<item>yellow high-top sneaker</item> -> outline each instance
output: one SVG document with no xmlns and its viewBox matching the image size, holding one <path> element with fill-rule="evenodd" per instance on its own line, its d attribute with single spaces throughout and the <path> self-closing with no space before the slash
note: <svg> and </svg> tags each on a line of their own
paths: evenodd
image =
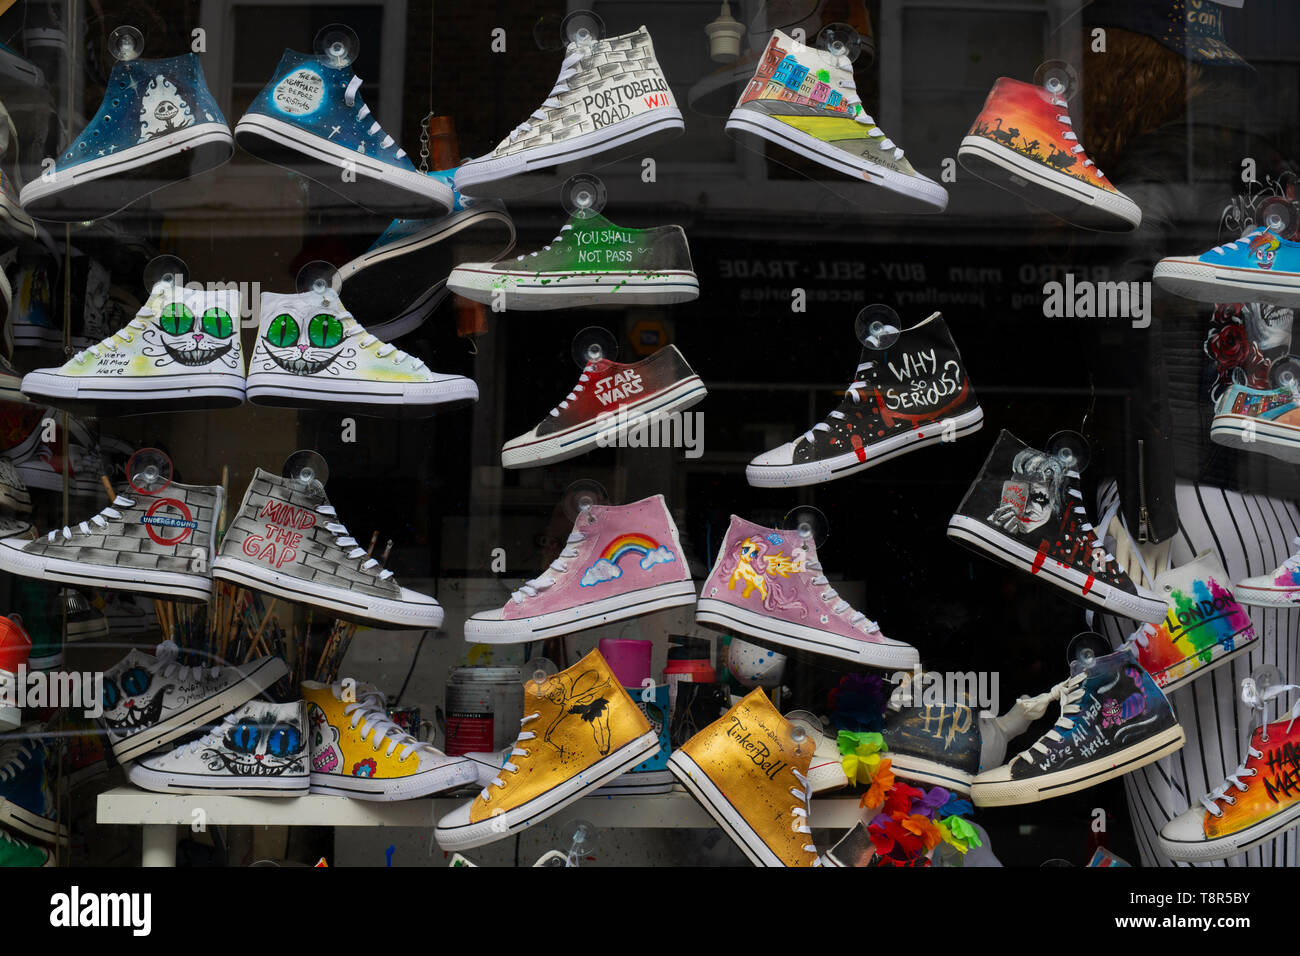
<svg viewBox="0 0 1300 956">
<path fill-rule="evenodd" d="M 595 649 L 578 663 L 544 680 L 529 680 L 525 686 L 521 732 L 507 762 L 476 798 L 443 817 L 436 827 L 436 841 L 446 849 L 463 849 L 490 843 L 536 824 L 658 752 L 660 740 L 639 708 L 624 690 L 600 652 Z"/>
<path fill-rule="evenodd" d="M 820 866 L 809 823 L 811 785 L 807 776 L 816 743 L 778 712 L 760 688 L 756 688 L 717 721 L 702 730 L 669 757 L 668 767 L 756 866 Z"/>
</svg>

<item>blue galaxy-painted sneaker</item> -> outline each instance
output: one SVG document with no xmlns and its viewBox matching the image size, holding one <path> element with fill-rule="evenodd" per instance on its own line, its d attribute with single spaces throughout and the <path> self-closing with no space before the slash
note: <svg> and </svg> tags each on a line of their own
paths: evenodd
<svg viewBox="0 0 1300 956">
<path fill-rule="evenodd" d="M 1291 308 L 1300 307 L 1300 244 L 1283 238 L 1269 229 L 1255 228 L 1236 240 L 1226 243 L 1195 257 L 1172 257 L 1161 260 L 1154 269 L 1153 278 L 1160 287 L 1181 296 L 1207 303 L 1259 302 Z"/>
<path fill-rule="evenodd" d="M 391 340 L 412 331 L 423 323 L 448 293 L 446 280 L 465 245 L 494 250 L 492 257 L 504 256 L 515 243 L 515 228 L 509 213 L 499 200 L 472 200 L 453 190 L 454 206 L 450 213 L 438 219 L 395 219 L 366 252 L 339 268 L 343 293 L 358 321 L 374 335 Z M 425 175 L 452 187 L 456 169 L 429 172 Z M 455 244 L 445 241 L 455 236 Z"/>
<path fill-rule="evenodd" d="M 60 822 L 56 801 L 49 785 L 47 766 L 50 756 L 43 738 L 44 728 L 37 723 L 23 726 L 13 737 L 4 737 L 0 743 L 0 825 L 23 832 L 45 843 L 67 844 L 70 831 L 66 824 Z"/>
<path fill-rule="evenodd" d="M 259 158 L 307 176 L 354 203 L 378 212 L 404 212 L 418 216 L 442 215 L 451 210 L 454 198 L 448 184 L 420 173 L 394 139 L 383 130 L 359 94 L 362 81 L 349 66 L 334 66 L 322 56 L 286 50 L 270 82 L 256 97 L 234 129 L 238 145 Z"/>
<path fill-rule="evenodd" d="M 20 194 L 21 205 L 36 219 L 63 222 L 91 220 L 111 215 L 160 188 L 217 167 L 232 158 L 234 147 L 230 130 L 206 83 L 198 56 L 190 53 L 166 59 L 134 59 L 118 61 L 112 69 L 103 101 L 89 125 L 39 178 L 25 185 Z"/>
</svg>

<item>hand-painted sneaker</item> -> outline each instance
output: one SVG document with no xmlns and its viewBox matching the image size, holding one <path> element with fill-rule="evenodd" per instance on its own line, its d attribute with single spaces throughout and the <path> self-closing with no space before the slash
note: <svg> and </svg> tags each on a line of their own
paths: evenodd
<svg viewBox="0 0 1300 956">
<path fill-rule="evenodd" d="M 134 649 L 105 673 L 99 723 L 105 728 L 113 753 L 119 762 L 131 761 L 215 721 L 266 691 L 288 672 L 283 659 L 268 656 L 236 666 L 186 666 L 178 663 L 179 648 L 170 641 L 159 645 L 154 656 Z"/>
<path fill-rule="evenodd" d="M 1004 77 L 997 80 L 973 126 L 958 148 L 958 160 L 965 169 L 1074 225 L 1105 231 L 1132 231 L 1141 223 L 1141 210 L 1131 199 L 1119 192 L 1089 158 L 1073 127 L 1066 100 L 1049 88 Z"/>
<path fill-rule="evenodd" d="M 447 755 L 410 735 L 388 717 L 384 696 L 372 685 L 351 681 L 326 684 L 308 681 L 301 684 L 308 726 L 311 792 L 371 801 L 394 801 L 418 798 L 475 782 L 476 764 L 463 757 Z"/>
<path fill-rule="evenodd" d="M 359 92 L 362 82 L 349 66 L 334 66 L 323 57 L 286 50 L 273 76 L 235 126 L 234 137 L 241 147 L 259 158 L 304 175 L 354 203 L 374 211 L 419 216 L 441 216 L 453 208 L 452 191 L 445 183 L 418 172 L 407 155 L 371 114 Z"/>
<path fill-rule="evenodd" d="M 947 189 L 915 169 L 905 155 L 866 112 L 856 90 L 852 60 L 796 41 L 780 30 L 775 30 L 750 82 L 726 122 L 727 132 L 754 135 L 860 182 L 876 185 L 919 202 L 936 212 L 946 209 L 948 201 Z"/>
<path fill-rule="evenodd" d="M 0 539 L 0 570 L 28 577 L 86 587 L 128 591 L 181 600 L 206 601 L 210 598 L 216 521 L 225 497 L 221 487 L 171 483 L 157 496 L 141 494 L 129 488 L 120 490 L 113 502 L 91 518 L 32 540 L 20 537 Z"/>
<path fill-rule="evenodd" d="M 1268 229 L 1258 228 L 1249 231 L 1240 238 L 1216 247 L 1199 256 L 1164 258 L 1153 269 L 1153 279 L 1158 286 L 1183 297 L 1210 304 L 1243 301 L 1264 303 L 1291 308 L 1300 308 L 1300 243 L 1285 239 Z"/>
<path fill-rule="evenodd" d="M 586 365 L 572 391 L 542 422 L 528 432 L 505 443 L 502 450 L 502 465 L 506 468 L 536 467 L 573 458 L 606 441 L 612 441 L 673 413 L 680 413 L 701 401 L 708 395 L 705 386 L 674 345 L 668 345 L 639 362 L 623 365 L 603 356 Z"/>
<path fill-rule="evenodd" d="M 6 458 L 0 458 L 0 508 L 21 514 L 30 514 L 32 510 L 31 496 L 15 466 Z"/>
<path fill-rule="evenodd" d="M 1299 549 L 1270 574 L 1242 579 L 1235 587 L 1235 593 L 1242 604 L 1260 607 L 1284 607 L 1300 605 L 1300 551 Z M 1300 537 L 1293 539 L 1293 547 L 1300 548 Z"/>
<path fill-rule="evenodd" d="M 226 715 L 221 723 L 199 738 L 182 743 L 172 749 L 141 757 L 128 768 L 128 779 L 140 788 L 162 793 L 235 795 L 239 796 L 288 797 L 307 795 L 310 784 L 308 760 L 306 705 L 301 701 L 282 705 L 253 700 Z"/>
<path fill-rule="evenodd" d="M 1148 623 L 1133 634 L 1132 641 L 1140 664 L 1167 694 L 1187 684 L 1255 647 L 1257 636 L 1247 611 L 1233 594 L 1232 585 L 1217 558 L 1208 550 L 1186 563 L 1157 574 L 1152 589 L 1167 600 L 1167 611 L 1164 621 L 1157 625 Z"/>
<path fill-rule="evenodd" d="M 1280 460 L 1295 463 L 1300 462 L 1300 402 L 1294 389 L 1287 385 L 1272 389 L 1262 390 L 1234 383 L 1223 391 L 1216 404 L 1210 431 L 1211 440 L 1217 444 L 1247 452 L 1258 452 Z"/>
<path fill-rule="evenodd" d="M 978 774 L 971 786 L 971 796 L 975 806 L 1000 806 L 1030 803 L 1086 789 L 1131 772 L 1181 749 L 1186 737 L 1161 689 L 1125 648 L 1115 653 L 1097 658 L 1087 667 L 1075 665 L 1076 673 L 1028 705 L 1041 714 L 1053 700 L 1059 704 L 1060 715 L 1054 726 L 1030 747 L 1004 765 Z"/>
<path fill-rule="evenodd" d="M 46 174 L 24 186 L 20 195 L 23 208 L 37 219 L 68 222 L 105 218 L 169 183 L 195 176 L 229 161 L 235 151 L 230 130 L 206 83 L 198 56 L 190 53 L 166 59 L 135 59 L 116 62 L 110 74 L 105 95 L 94 118 L 78 138 L 63 151 Z"/>
<path fill-rule="evenodd" d="M 927 699 L 928 690 L 906 677 L 890 697 L 882 734 L 893 772 L 901 779 L 929 786 L 937 786 L 957 793 L 969 794 L 973 780 L 980 768 L 982 738 L 978 713 L 965 703 L 951 700 L 932 701 Z"/>
<path fill-rule="evenodd" d="M 763 641 L 874 667 L 887 668 L 909 668 L 920 661 L 915 647 L 884 637 L 879 626 L 840 597 L 827 580 L 812 539 L 801 536 L 799 532 L 762 527 L 733 515 L 725 538 L 697 603 L 696 622 L 725 630 L 735 630 Z"/>
<path fill-rule="evenodd" d="M 747 481 L 755 487 L 782 487 L 815 484 L 843 477 L 928 445 L 952 441 L 981 429 L 983 415 L 956 346 L 941 314 L 935 313 L 919 324 L 901 332 L 895 343 L 884 349 L 863 348 L 853 381 L 838 408 L 802 436 L 756 457 L 746 468 Z"/>
<path fill-rule="evenodd" d="M 635 32 L 607 39 L 580 38 L 568 43 L 556 85 L 540 107 L 486 155 L 466 161 L 456 172 L 455 187 L 467 196 L 509 198 L 536 192 L 567 177 L 573 171 L 587 171 L 629 156 L 643 156 L 684 131 L 684 121 L 654 53 L 654 45 L 644 25 Z"/>
<path fill-rule="evenodd" d="M 949 521 L 948 537 L 997 561 L 1025 571 L 1082 602 L 1130 618 L 1157 623 L 1164 620 L 1167 608 L 1163 598 L 1134 584 L 1123 566 L 1107 551 L 1088 518 L 1077 483 L 1079 476 L 1073 459 L 1065 455 L 1053 455 L 1028 447 L 1004 429 L 957 511 Z"/>
<path fill-rule="evenodd" d="M 761 688 L 757 687 L 718 720 L 690 739 L 669 758 L 669 769 L 755 866 L 817 866 L 822 864 L 813 840 L 809 817 L 812 788 L 808 775 L 815 742 L 806 736 L 796 743 L 795 726 L 774 708 Z"/>
<path fill-rule="evenodd" d="M 440 627 L 445 612 L 434 598 L 400 587 L 394 578 L 350 536 L 318 481 L 308 486 L 257 468 L 238 511 L 232 517 L 212 567 L 212 576 L 289 601 L 320 607 L 342 618 L 379 627 L 423 629 Z"/>
<path fill-rule="evenodd" d="M 367 251 L 340 268 L 341 296 L 349 302 L 356 319 L 374 335 L 391 340 L 417 329 L 448 293 L 445 280 L 455 265 L 455 252 L 468 247 L 487 250 L 490 256 L 506 255 L 515 242 L 515 226 L 503 203 L 493 200 L 471 200 L 454 191 L 453 211 L 438 219 L 395 219 Z M 428 172 L 450 188 L 455 170 Z"/>
<path fill-rule="evenodd" d="M 79 408 L 86 406 L 120 414 L 232 407 L 242 404 L 245 390 L 245 372 L 239 332 L 240 302 L 237 290 L 207 292 L 162 281 L 155 284 L 148 300 L 126 326 L 69 359 L 62 367 L 38 369 L 25 375 L 22 388 L 27 395 L 56 406 Z"/>
<path fill-rule="evenodd" d="M 696 300 L 700 287 L 692 265 L 685 233 L 679 225 L 639 229 L 617 226 L 600 214 L 584 217 L 572 216 L 552 242 L 538 251 L 494 262 L 468 262 L 458 265 L 449 276 L 447 286 L 460 296 L 507 311 L 534 311 L 600 305 L 666 305 Z"/>
<path fill-rule="evenodd" d="M 597 793 L 602 796 L 639 796 L 670 793 L 674 786 L 674 778 L 666 767 L 671 751 L 669 728 L 669 706 L 670 689 L 667 684 L 658 684 L 651 692 L 652 700 L 644 700 L 647 689 L 639 687 L 624 688 L 644 715 L 658 738 L 659 748 L 657 752 L 621 775 L 600 787 Z M 497 763 L 498 772 L 505 761 Z"/>
<path fill-rule="evenodd" d="M 661 494 L 628 505 L 591 505 L 579 513 L 563 550 L 547 570 L 515 591 L 502 609 L 475 613 L 465 624 L 465 640 L 472 642 L 503 644 L 541 640 L 672 607 L 690 605 L 694 600 L 694 586 L 680 546 L 677 529 Z"/>
<path fill-rule="evenodd" d="M 16 688 L 18 671 L 28 663 L 32 648 L 32 640 L 19 620 L 9 617 L 0 616 L 0 682 L 9 688 Z M 21 709 L 15 705 L 0 702 L 0 730 L 9 730 L 19 726 L 21 722 Z"/>
<path fill-rule="evenodd" d="M 66 822 L 61 820 L 50 782 L 53 775 L 51 755 L 44 737 L 45 728 L 38 724 L 29 724 L 13 737 L 6 738 L 0 745 L 0 826 L 15 829 L 46 844 L 68 845 L 70 830 Z"/>
<path fill-rule="evenodd" d="M 97 436 L 85 420 L 69 417 L 67 429 L 58 429 L 56 436 L 50 442 L 44 441 L 42 421 L 59 415 L 53 408 L 30 404 L 12 407 L 20 413 L 6 422 L 0 428 L 12 427 L 11 437 L 17 438 L 18 431 L 26 430 L 27 434 L 5 451 L 27 488 L 61 492 L 66 484 L 72 496 L 102 500 L 104 489 L 100 478 L 106 466 L 99 447 Z M 64 460 L 65 442 L 67 455 L 66 468 Z"/>
<path fill-rule="evenodd" d="M 250 403 L 269 406 L 343 409 L 378 416 L 426 416 L 451 403 L 477 401 L 478 389 L 474 381 L 463 376 L 433 372 L 422 361 L 373 336 L 353 316 L 332 290 L 294 294 L 262 293 L 258 334 L 249 365 L 246 394 Z"/>
<path fill-rule="evenodd" d="M 787 721 L 802 728 L 815 747 L 806 773 L 812 794 L 841 789 L 850 785 L 842 764 L 842 757 L 835 738 L 822 719 L 808 711 L 797 710 L 787 712 L 784 716 Z"/>
<path fill-rule="evenodd" d="M 508 762 L 476 798 L 439 819 L 435 833 L 437 843 L 445 849 L 471 848 L 500 840 L 537 824 L 592 791 L 609 782 L 659 752 L 659 735 L 623 688 L 598 649 L 592 651 L 574 665 L 547 678 L 529 680 L 524 687 L 524 712 L 520 732 Z"/>
<path fill-rule="evenodd" d="M 0 829 L 0 868 L 37 867 L 51 867 L 56 865 L 55 857 L 52 851 L 44 847 L 34 846 Z"/>
<path fill-rule="evenodd" d="M 1245 759 L 1221 786 L 1202 797 L 1185 812 L 1164 825 L 1159 836 L 1159 850 L 1174 861 L 1201 862 L 1235 856 L 1282 835 L 1300 823 L 1300 787 L 1296 786 L 1300 768 L 1300 700 L 1289 713 L 1274 723 L 1261 722 L 1250 735 Z M 1262 711 L 1266 703 L 1283 693 L 1300 691 L 1300 685 L 1257 688 L 1249 677 L 1243 681 L 1242 696 L 1247 705 Z"/>
<path fill-rule="evenodd" d="M 15 179 L 11 172 L 19 174 L 19 138 L 13 120 L 4 104 L 0 102 L 0 160 L 4 160 L 6 169 L 0 169 L 0 232 L 16 242 L 37 238 L 37 230 L 31 217 L 21 206 L 18 192 L 22 185 L 21 178 Z"/>
</svg>

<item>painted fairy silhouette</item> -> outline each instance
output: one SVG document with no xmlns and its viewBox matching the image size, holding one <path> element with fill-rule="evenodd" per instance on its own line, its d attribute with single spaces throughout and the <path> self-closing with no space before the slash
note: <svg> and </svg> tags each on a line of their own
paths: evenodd
<svg viewBox="0 0 1300 956">
<path fill-rule="evenodd" d="M 610 683 L 609 677 L 595 684 L 599 673 L 593 669 L 584 672 L 571 680 L 561 673 L 554 676 L 555 687 L 545 696 L 553 703 L 559 705 L 559 710 L 547 729 L 543 739 L 562 752 L 564 748 L 552 741 L 552 735 L 563 721 L 571 715 L 576 715 L 590 725 L 595 742 L 601 755 L 607 755 L 610 749 L 611 733 L 609 725 L 608 698 L 603 692 Z"/>
</svg>

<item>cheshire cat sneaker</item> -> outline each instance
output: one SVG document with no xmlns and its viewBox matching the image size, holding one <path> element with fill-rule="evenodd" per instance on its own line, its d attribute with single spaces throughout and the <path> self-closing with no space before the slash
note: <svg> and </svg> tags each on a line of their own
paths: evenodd
<svg viewBox="0 0 1300 956">
<path fill-rule="evenodd" d="M 753 75 L 726 122 L 726 132 L 754 135 L 860 182 L 878 186 L 916 201 L 935 213 L 947 208 L 947 189 L 914 168 L 901 147 L 897 146 L 865 111 L 855 85 L 852 60 L 845 56 L 810 47 L 775 29 Z"/>
<path fill-rule="evenodd" d="M 418 172 L 403 149 L 383 130 L 360 94 L 361 79 L 338 59 L 285 50 L 273 76 L 235 126 L 234 137 L 241 147 L 258 158 L 304 175 L 350 201 L 376 212 L 422 217 L 445 215 L 454 203 L 451 189 L 442 181 Z"/>
<path fill-rule="evenodd" d="M 259 468 L 255 472 L 238 511 L 233 515 L 212 568 L 212 576 L 289 601 L 317 606 L 345 619 L 383 628 L 433 629 L 440 626 L 445 612 L 434 598 L 399 586 L 392 574 L 360 547 L 339 519 L 320 482 L 305 483 L 278 476 Z"/>
<path fill-rule="evenodd" d="M 1051 78 L 1051 88 L 1004 77 L 997 80 L 982 110 L 958 149 L 958 160 L 965 169 L 1074 225 L 1101 231 L 1132 231 L 1141 223 L 1141 210 L 1133 201 L 1116 189 L 1088 156 L 1073 127 L 1066 99 Z"/>
<path fill-rule="evenodd" d="M 188 485 L 172 482 L 157 494 L 143 494 L 128 485 L 119 489 L 112 503 L 87 520 L 35 538 L 13 537 L 0 539 L 0 570 L 27 577 L 66 583 L 79 587 L 126 591 L 185 601 L 207 601 L 211 595 L 216 520 L 224 504 L 222 486 Z"/>
<path fill-rule="evenodd" d="M 1246 578 L 1236 584 L 1235 593 L 1241 603 L 1258 607 L 1286 607 L 1300 604 L 1300 550 L 1299 549 L 1269 574 Z M 1300 537 L 1293 539 L 1292 546 L 1300 549 Z"/>
<path fill-rule="evenodd" d="M 105 218 L 162 187 L 215 168 L 233 157 L 234 145 L 229 127 L 206 83 L 198 55 L 189 53 L 166 59 L 134 59 L 117 61 L 111 69 L 104 98 L 89 125 L 56 159 L 44 174 L 23 187 L 19 198 L 24 209 L 35 218 L 66 223 Z"/>
<path fill-rule="evenodd" d="M 395 219 L 365 252 L 338 269 L 342 285 L 340 296 L 348 302 L 357 321 L 374 335 L 390 340 L 405 335 L 421 325 L 449 292 L 445 282 L 456 263 L 455 252 L 470 247 L 484 251 L 491 258 L 503 256 L 515 245 L 515 226 L 503 203 L 487 199 L 473 200 L 454 191 L 453 211 L 437 219 Z M 426 173 L 452 188 L 455 169 Z"/>
<path fill-rule="evenodd" d="M 179 664 L 179 648 L 170 640 L 159 645 L 153 655 L 134 649 L 104 673 L 100 720 L 117 761 L 125 762 L 141 756 L 218 719 L 268 690 L 289 671 L 282 659 L 268 656 L 239 665 L 195 666 Z"/>
<path fill-rule="evenodd" d="M 733 515 L 726 535 L 696 605 L 696 622 L 723 630 L 734 630 L 766 642 L 879 668 L 909 668 L 920 662 L 918 652 L 911 645 L 884 637 L 879 626 L 840 597 L 826 578 L 813 540 L 793 531 L 763 527 Z"/>
<path fill-rule="evenodd" d="M 1216 401 L 1209 437 L 1216 444 L 1246 452 L 1256 452 L 1291 463 L 1300 463 L 1300 402 L 1294 389 L 1287 384 L 1271 389 L 1258 389 L 1232 382 Z"/>
<path fill-rule="evenodd" d="M 854 377 L 837 409 L 801 436 L 757 457 L 745 468 L 747 481 L 755 487 L 782 487 L 814 484 L 841 478 L 925 446 L 949 442 L 980 430 L 984 417 L 955 344 L 942 316 L 936 312 L 919 324 L 901 332 L 896 341 L 883 351 L 864 346 Z"/>
<path fill-rule="evenodd" d="M 54 775 L 52 764 L 55 760 L 44 736 L 45 728 L 39 724 L 28 724 L 15 735 L 4 739 L 0 746 L 0 825 L 17 830 L 46 844 L 68 845 L 71 830 L 61 818 L 50 782 Z"/>
<path fill-rule="evenodd" d="M 240 303 L 238 290 L 207 292 L 161 281 L 154 285 L 149 298 L 125 327 L 70 358 L 62 367 L 38 369 L 24 376 L 22 388 L 26 395 L 57 406 L 81 409 L 86 406 L 120 414 L 232 407 L 243 404 L 245 389 L 245 372 L 239 332 Z"/>
<path fill-rule="evenodd" d="M 1134 584 L 1126 571 L 1106 549 L 1088 518 L 1077 483 L 1080 476 L 1068 454 L 1054 455 L 1031 448 L 1004 429 L 948 526 L 948 537 L 976 551 L 1051 584 L 1075 600 L 1127 617 L 1158 624 L 1165 619 L 1165 599 Z"/>
<path fill-rule="evenodd" d="M 1280 836 L 1300 824 L 1300 712 L 1300 698 L 1290 712 L 1272 724 L 1261 719 L 1248 740 L 1245 759 L 1220 787 L 1199 798 L 1186 812 L 1166 823 L 1159 835 L 1159 849 L 1170 859 L 1192 863 L 1233 857 Z M 1242 696 L 1247 705 L 1259 710 L 1262 719 L 1265 703 L 1289 691 L 1300 692 L 1300 686 L 1291 685 L 1257 688 L 1250 678 L 1243 679 Z"/>
<path fill-rule="evenodd" d="M 418 359 L 370 334 L 355 318 L 332 289 L 294 294 L 265 293 L 261 294 L 259 329 L 250 361 L 246 389 L 247 398 L 252 404 L 283 407 L 340 409 L 378 416 L 425 417 L 451 404 L 477 401 L 478 389 L 474 381 L 463 376 L 433 372 Z"/>
<path fill-rule="evenodd" d="M 804 734 L 796 741 L 796 725 L 781 716 L 760 687 L 756 688 L 720 718 L 690 739 L 669 758 L 669 769 L 755 866 L 821 866 L 813 839 L 809 816 L 812 788 L 808 775 L 815 742 Z"/>
<path fill-rule="evenodd" d="M 1210 304 L 1241 301 L 1265 303 L 1290 308 L 1300 308 L 1300 243 L 1285 239 L 1269 229 L 1258 228 L 1247 231 L 1241 238 L 1216 247 L 1198 256 L 1164 258 L 1153 269 L 1153 279 L 1158 286 L 1183 297 Z"/>
<path fill-rule="evenodd" d="M 502 465 L 506 468 L 536 467 L 570 459 L 604 443 L 621 442 L 637 430 L 693 406 L 707 397 L 706 387 L 674 345 L 667 345 L 641 361 L 624 365 L 603 356 L 587 363 L 572 391 L 542 422 L 526 433 L 506 442 L 502 449 Z"/>
<path fill-rule="evenodd" d="M 437 843 L 445 849 L 471 848 L 500 840 L 533 826 L 653 756 L 660 750 L 659 735 L 623 688 L 599 650 L 594 650 L 569 668 L 546 677 L 542 671 L 525 683 L 522 726 L 509 758 L 495 778 L 474 799 L 439 819 L 435 832 Z"/>
<path fill-rule="evenodd" d="M 699 293 L 698 277 L 694 271 L 685 234 L 680 226 L 671 225 L 641 229 L 618 226 L 600 214 L 571 217 L 552 242 L 537 251 L 494 262 L 468 262 L 457 265 L 448 278 L 447 287 L 462 297 L 493 306 L 497 311 L 533 311 L 601 305 L 669 305 L 695 300 Z"/>
<path fill-rule="evenodd" d="M 162 793 L 213 794 L 244 796 L 289 797 L 307 795 L 310 784 L 307 739 L 306 705 L 301 701 L 279 705 L 255 700 L 227 714 L 219 725 L 197 739 L 179 744 L 175 748 L 141 757 L 128 767 L 128 779 L 139 788 Z"/>
<path fill-rule="evenodd" d="M 408 734 L 388 716 L 384 695 L 371 685 L 349 680 L 328 684 L 308 681 L 301 684 L 308 725 L 311 792 L 371 801 L 394 801 L 418 798 L 475 782 L 477 764 L 463 757 L 449 756 Z"/>
<path fill-rule="evenodd" d="M 1074 675 L 1026 705 L 1039 717 L 1054 700 L 1060 707 L 1059 720 L 1038 741 L 1004 765 L 979 774 L 971 784 L 971 796 L 975 806 L 1003 806 L 1035 802 L 1086 789 L 1131 772 L 1181 749 L 1186 737 L 1162 691 L 1126 648 L 1109 655 L 1095 658 L 1089 666 L 1073 665 Z"/>
<path fill-rule="evenodd" d="M 477 612 L 465 622 L 465 639 L 471 642 L 502 644 L 536 641 L 694 602 L 694 584 L 681 549 L 678 532 L 661 494 L 628 505 L 592 505 L 581 510 L 560 554 L 542 574 L 519 587 L 502 609 Z"/>
<path fill-rule="evenodd" d="M 644 26 L 624 36 L 599 39 L 588 33 L 569 41 L 554 88 L 538 109 L 509 133 L 491 152 L 462 164 L 456 172 L 455 187 L 469 197 L 511 198 L 533 193 L 559 182 L 575 171 L 588 171 L 626 157 L 652 155 L 654 149 L 684 132 L 684 120 L 657 60 L 649 33 Z"/>
<path fill-rule="evenodd" d="M 784 714 L 786 720 L 801 727 L 814 745 L 814 751 L 806 772 L 811 792 L 815 794 L 847 787 L 849 782 L 842 765 L 842 757 L 835 738 L 824 720 L 808 711 L 796 710 Z"/>
<path fill-rule="evenodd" d="M 901 779 L 929 786 L 937 786 L 961 794 L 970 794 L 972 781 L 980 769 L 982 739 L 978 713 L 965 703 L 942 699 L 930 700 L 930 691 L 907 677 L 892 694 L 885 714 L 882 735 L 893 772 Z"/>
</svg>

